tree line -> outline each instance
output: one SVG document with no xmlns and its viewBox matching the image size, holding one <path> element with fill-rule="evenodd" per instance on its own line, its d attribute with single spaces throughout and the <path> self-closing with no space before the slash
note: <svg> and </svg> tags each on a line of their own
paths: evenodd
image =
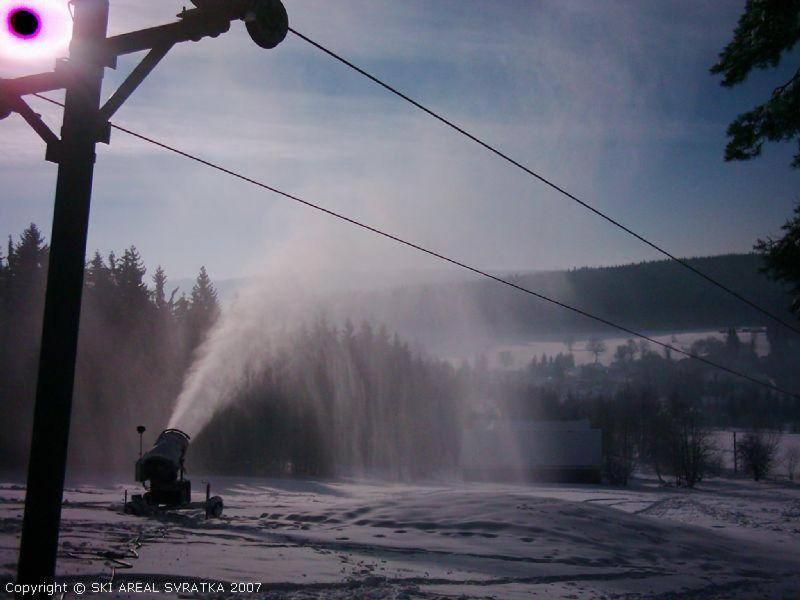
<svg viewBox="0 0 800 600">
<path fill-rule="evenodd" d="M 219 313 L 218 297 L 206 270 L 202 267 L 189 296 L 169 288 L 166 272 L 159 266 L 148 282 L 147 272 L 137 248 L 131 246 L 118 255 L 113 252 L 104 257 L 97 251 L 86 265 L 69 455 L 70 464 L 79 467 L 99 466 L 109 468 L 129 466 L 138 444 L 134 427 L 141 422 L 157 426 L 167 420 L 194 351 Z M 6 417 L 0 421 L 0 468 L 19 469 L 27 464 L 36 382 L 49 249 L 39 228 L 33 223 L 14 241 L 10 235 L 6 252 L 0 254 L 0 412 Z"/>
<path fill-rule="evenodd" d="M 371 473 L 404 478 L 425 476 L 457 465 L 461 419 L 458 413 L 463 382 L 450 364 L 414 352 L 395 334 L 365 321 L 356 329 L 349 320 L 340 328 L 321 318 L 287 335 L 278 353 L 268 358 L 232 405 L 218 413 L 192 445 L 190 468 L 240 473 L 321 475 Z M 147 271 L 138 250 L 131 245 L 119 255 L 95 253 L 86 265 L 69 455 L 71 468 L 131 469 L 139 445 L 134 427 L 142 422 L 154 433 L 167 424 L 184 380 L 201 345 L 221 311 L 216 291 L 204 267 L 188 296 L 170 287 L 165 271 L 159 266 L 148 280 Z M 15 241 L 10 238 L 5 256 L 0 255 L 0 411 L 8 417 L 0 421 L 0 468 L 20 470 L 26 463 L 31 429 L 49 248 L 37 226 L 32 224 Z"/>
<path fill-rule="evenodd" d="M 606 479 L 624 483 L 636 465 L 648 465 L 662 478 L 693 486 L 714 464 L 712 429 L 734 427 L 768 432 L 790 426 L 800 429 L 800 403 L 732 378 L 702 364 L 631 342 L 618 346 L 609 367 L 596 363 L 577 366 L 571 352 L 533 358 L 527 366 L 511 371 L 512 356 L 500 357 L 505 369 L 491 369 L 485 355 L 457 366 L 415 350 L 386 327 L 344 319 L 340 326 L 321 316 L 286 334 L 231 404 L 219 412 L 193 442 L 189 465 L 194 469 L 231 473 L 315 475 L 368 474 L 407 479 L 457 472 L 463 428 L 480 425 L 480 407 L 490 400 L 497 411 L 491 418 L 562 420 L 587 418 L 602 430 Z M 171 288 L 164 270 L 158 267 L 150 278 L 136 247 L 128 247 L 119 255 L 94 253 L 86 268 L 69 461 L 73 467 L 130 468 L 138 445 L 134 426 L 142 422 L 155 431 L 167 422 L 193 358 L 220 312 L 217 294 L 206 270 L 202 267 L 189 296 Z M 30 225 L 0 258 L 0 410 L 0 468 L 20 469 L 27 461 L 49 247 L 37 227 Z M 800 343 L 768 330 L 770 353 L 761 357 L 731 329 L 723 340 L 711 338 L 696 341 L 691 352 L 790 389 L 799 389 Z M 742 447 L 747 456 L 759 456 L 763 449 L 749 440 Z M 595 355 L 609 351 L 598 341 Z"/>
<path fill-rule="evenodd" d="M 725 161 L 751 160 L 762 154 L 765 143 L 800 140 L 800 67 L 794 50 L 800 38 L 800 0 L 773 1 L 748 0 L 736 26 L 731 40 L 719 54 L 719 59 L 710 69 L 711 73 L 721 77 L 720 85 L 727 88 L 734 88 L 743 84 L 754 71 L 775 69 L 785 61 L 791 63 L 790 70 L 795 71 L 786 79 L 776 81 L 777 85 L 764 102 L 741 114 L 727 128 L 728 141 L 724 154 Z M 757 240 L 754 248 L 764 260 L 763 269 L 773 278 L 790 286 L 793 297 L 791 308 L 794 313 L 800 315 L 800 203 L 784 225 L 780 236 Z M 795 169 L 800 168 L 800 151 L 794 155 L 791 165 Z"/>
<path fill-rule="evenodd" d="M 602 317 L 638 330 L 688 331 L 726 328 L 730 326 L 765 326 L 774 324 L 771 320 L 735 298 L 709 286 L 708 282 L 690 273 L 675 261 L 659 260 L 609 267 L 586 267 L 563 271 L 528 273 L 508 276 L 514 283 Z M 356 296 L 361 306 L 369 306 L 374 318 L 409 333 L 435 348 L 443 336 L 452 337 L 463 333 L 467 342 L 476 335 L 492 339 L 524 339 L 540 335 L 563 334 L 567 332 L 607 335 L 617 333 L 613 329 L 549 303 L 533 299 L 514 290 L 489 281 L 472 281 L 460 283 L 410 285 L 389 291 L 369 291 Z M 688 264 L 747 297 L 757 299 L 759 305 L 791 323 L 797 319 L 789 309 L 792 302 L 791 289 L 785 284 L 771 279 L 761 271 L 764 263 L 759 255 L 751 253 L 685 259 Z M 771 335 L 788 337 L 794 333 L 776 328 Z"/>
<path fill-rule="evenodd" d="M 412 351 L 396 334 L 391 335 L 385 327 L 376 328 L 364 321 L 357 329 L 349 319 L 339 328 L 322 317 L 288 335 L 260 375 L 256 376 L 238 398 L 212 420 L 195 440 L 192 460 L 211 470 L 251 474 L 336 475 L 372 475 L 396 479 L 410 479 L 452 472 L 458 465 L 462 417 L 461 408 L 470 383 L 448 363 Z"/>
<path fill-rule="evenodd" d="M 737 378 L 698 361 L 676 356 L 667 350 L 658 353 L 648 344 L 629 341 L 615 348 L 610 366 L 594 363 L 577 366 L 571 352 L 533 358 L 528 365 L 513 371 L 485 372 L 483 395 L 501 400 L 498 405 L 503 417 L 524 420 L 568 420 L 585 418 L 602 431 L 604 477 L 611 483 L 625 484 L 638 466 L 651 469 L 663 482 L 691 486 L 721 469 L 722 449 L 717 445 L 718 431 L 737 429 L 742 432 L 736 457 L 741 469 L 759 480 L 781 461 L 793 478 L 798 458 L 780 455 L 778 441 L 781 432 L 800 432 L 800 400 Z M 735 328 L 729 328 L 723 339 L 711 337 L 696 340 L 689 349 L 692 353 L 766 381 L 777 383 L 787 390 L 800 390 L 800 377 L 793 365 L 800 364 L 800 342 L 778 336 L 783 344 L 770 343 L 769 354 L 758 355 L 754 343 L 742 343 Z M 597 339 L 593 352 L 602 354 L 611 351 Z"/>
</svg>

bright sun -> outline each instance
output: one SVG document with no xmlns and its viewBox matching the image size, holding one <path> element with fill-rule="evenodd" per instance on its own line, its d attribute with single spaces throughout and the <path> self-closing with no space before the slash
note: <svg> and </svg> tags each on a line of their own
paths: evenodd
<svg viewBox="0 0 800 600">
<path fill-rule="evenodd" d="M 0 0 L 0 59 L 11 60 L 20 62 L 51 57 L 56 58 L 64 56 L 67 52 L 72 33 L 72 21 L 67 0 Z"/>
</svg>

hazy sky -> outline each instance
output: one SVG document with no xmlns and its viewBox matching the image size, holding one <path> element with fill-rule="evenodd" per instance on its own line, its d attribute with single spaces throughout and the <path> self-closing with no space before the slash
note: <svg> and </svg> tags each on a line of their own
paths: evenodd
<svg viewBox="0 0 800 600">
<path fill-rule="evenodd" d="M 756 238 L 777 232 L 797 199 L 800 174 L 789 167 L 794 145 L 769 145 L 761 159 L 745 163 L 723 163 L 726 124 L 788 78 L 789 70 L 760 73 L 739 89 L 723 89 L 707 71 L 730 36 L 745 2 L 571 2 L 433 0 L 396 2 L 285 0 L 292 26 L 405 90 L 599 208 L 682 256 L 748 250 Z M 525 270 L 626 262 L 657 257 L 644 246 L 291 35 L 272 52 L 256 47 L 238 22 L 226 36 L 176 47 L 115 117 L 116 122 L 486 269 Z M 215 280 L 252 273 L 279 255 L 292 266 L 312 264 L 328 270 L 340 264 L 359 271 L 437 267 L 437 263 L 270 194 L 114 131 L 111 146 L 99 146 L 89 246 L 105 253 L 135 243 L 149 267 L 161 263 L 173 278 L 192 276 L 204 264 Z M 56 166 L 43 161 L 44 145 L 16 115 L 0 123 L 0 234 L 16 234 L 33 220 L 49 234 Z M 171 0 L 112 0 L 112 33 L 170 21 L 183 3 Z M 47 68 L 41 64 L 15 64 L 0 58 L 0 75 L 8 76 Z M 106 77 L 106 94 L 135 63 L 129 57 Z M 58 129 L 58 113 L 34 98 L 30 101 Z"/>
</svg>

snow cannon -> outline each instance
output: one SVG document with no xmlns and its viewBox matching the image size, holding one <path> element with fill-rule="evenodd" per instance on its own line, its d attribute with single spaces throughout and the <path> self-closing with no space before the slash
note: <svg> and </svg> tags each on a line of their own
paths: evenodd
<svg viewBox="0 0 800 600">
<path fill-rule="evenodd" d="M 185 471 L 184 462 L 190 439 L 189 435 L 179 429 L 166 429 L 158 437 L 152 448 L 142 455 L 142 437 L 147 428 L 141 425 L 136 428 L 140 438 L 139 458 L 135 465 L 135 480 L 143 485 L 146 493 L 133 495 L 130 501 L 125 501 L 125 513 L 139 515 L 147 515 L 164 510 L 205 508 L 206 517 L 218 517 L 222 514 L 223 506 L 222 498 L 210 495 L 210 484 L 206 482 L 206 498 L 204 502 L 191 502 L 191 482 L 184 478 Z"/>
<path fill-rule="evenodd" d="M 167 429 L 160 434 L 152 449 L 138 459 L 135 469 L 135 480 L 144 484 L 150 481 L 150 494 L 154 501 L 160 504 L 173 505 L 180 505 L 191 501 L 191 484 L 189 480 L 184 479 L 184 461 L 190 438 L 189 435 L 177 429 Z"/>
</svg>

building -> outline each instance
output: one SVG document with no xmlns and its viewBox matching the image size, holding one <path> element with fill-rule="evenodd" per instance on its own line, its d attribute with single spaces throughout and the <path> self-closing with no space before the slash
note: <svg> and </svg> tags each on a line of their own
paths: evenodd
<svg viewBox="0 0 800 600">
<path fill-rule="evenodd" d="M 531 481 L 599 483 L 601 478 L 602 452 L 601 430 L 591 428 L 588 420 L 568 421 L 518 421 L 494 419 L 481 420 L 463 433 L 461 451 L 461 469 L 466 480 L 522 482 Z"/>
</svg>

